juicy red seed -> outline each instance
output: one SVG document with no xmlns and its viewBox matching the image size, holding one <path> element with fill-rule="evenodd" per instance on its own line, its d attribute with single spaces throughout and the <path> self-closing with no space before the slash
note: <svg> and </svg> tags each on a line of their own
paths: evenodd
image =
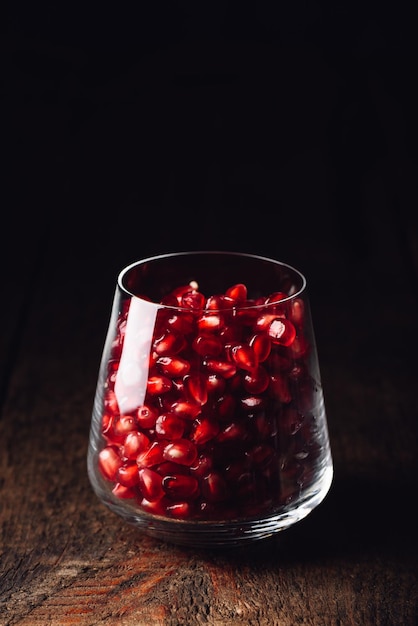
<svg viewBox="0 0 418 626">
<path fill-rule="evenodd" d="M 281 402 L 285 403 L 289 403 L 291 400 L 291 395 L 288 384 L 287 380 L 284 376 L 276 375 L 272 375 L 270 378 L 270 385 L 269 390 L 272 395 L 277 397 Z"/>
<path fill-rule="evenodd" d="M 136 432 L 130 432 L 126 437 L 121 450 L 123 457 L 132 460 L 136 459 L 139 454 L 147 449 L 150 445 L 150 440 L 144 433 L 135 431 Z"/>
<path fill-rule="evenodd" d="M 161 475 L 154 470 L 148 468 L 144 468 L 139 470 L 138 474 L 139 480 L 139 486 L 143 495 L 148 501 L 152 502 L 161 499 L 164 494 L 164 491 L 162 485 L 162 479 Z"/>
<path fill-rule="evenodd" d="M 213 460 L 211 455 L 204 453 L 203 452 L 196 460 L 194 464 L 190 467 L 190 471 L 198 477 L 202 477 L 207 474 L 212 470 L 213 464 Z"/>
<path fill-rule="evenodd" d="M 197 457 L 197 449 L 194 443 L 186 439 L 180 439 L 176 441 L 168 444 L 164 447 L 163 458 L 168 461 L 172 461 L 190 467 L 195 461 Z"/>
<path fill-rule="evenodd" d="M 238 302 L 247 300 L 247 288 L 245 284 L 239 283 L 232 286 L 226 290 L 225 295 L 230 298 Z"/>
<path fill-rule="evenodd" d="M 184 433 L 185 427 L 185 423 L 183 419 L 177 416 L 172 413 L 167 413 L 165 414 L 161 414 L 157 419 L 155 427 L 155 431 L 158 437 L 168 439 L 178 439 L 182 437 Z"/>
<path fill-rule="evenodd" d="M 290 321 L 285 318 L 275 318 L 270 324 L 268 331 L 270 337 L 274 343 L 282 345 L 287 346 L 291 345 L 295 338 L 296 334 L 296 330 L 294 326 Z"/>
<path fill-rule="evenodd" d="M 140 427 L 145 429 L 149 429 L 154 427 L 158 416 L 158 412 L 156 408 L 146 405 L 142 405 L 144 406 L 139 407 L 136 414 L 136 418 L 137 422 Z"/>
<path fill-rule="evenodd" d="M 139 477 L 138 476 L 138 467 L 136 463 L 129 463 L 131 464 L 124 465 L 119 468 L 116 475 L 118 482 L 127 487 L 131 487 L 135 486 L 138 482 Z"/>
<path fill-rule="evenodd" d="M 268 332 L 270 325 L 273 321 L 277 319 L 278 316 L 276 314 L 268 313 L 263 313 L 257 318 L 255 326 L 257 332 L 264 331 Z"/>
<path fill-rule="evenodd" d="M 205 306 L 206 301 L 204 296 L 200 292 L 195 291 L 184 294 L 181 299 L 181 306 L 185 308 L 191 309 L 197 311 L 203 309 Z"/>
<path fill-rule="evenodd" d="M 271 446 L 263 445 L 258 445 L 251 450 L 246 453 L 251 462 L 258 466 L 262 466 L 266 465 L 274 458 L 275 454 L 275 450 Z"/>
<path fill-rule="evenodd" d="M 153 468 L 163 477 L 167 475 L 187 474 L 189 473 L 189 467 L 183 466 L 171 461 L 164 461 L 160 464 Z"/>
<path fill-rule="evenodd" d="M 208 417 L 203 418 L 198 418 L 194 421 L 192 430 L 190 435 L 190 439 L 197 445 L 201 445 L 209 441 L 215 437 L 219 432 L 220 428 L 219 423 L 212 418 Z"/>
<path fill-rule="evenodd" d="M 142 509 L 147 512 L 153 515 L 165 515 L 166 511 L 166 505 L 164 501 L 164 498 L 153 501 L 148 500 L 147 498 L 143 498 L 139 503 Z"/>
<path fill-rule="evenodd" d="M 184 359 L 178 357 L 166 356 L 158 358 L 156 362 L 160 369 L 162 373 L 168 376 L 175 377 L 184 376 L 189 372 L 190 368 L 190 363 Z"/>
<path fill-rule="evenodd" d="M 116 479 L 118 469 L 122 466 L 122 461 L 115 446 L 107 446 L 99 452 L 98 462 L 100 470 L 103 475 L 110 480 L 115 481 Z"/>
<path fill-rule="evenodd" d="M 260 365 L 257 368 L 250 372 L 247 372 L 244 377 L 243 382 L 245 389 L 250 393 L 254 394 L 258 394 L 262 393 L 266 390 L 269 385 L 270 379 L 268 374 L 264 367 Z"/>
<path fill-rule="evenodd" d="M 308 353 L 310 348 L 308 343 L 304 336 L 296 336 L 293 342 L 290 347 L 291 351 L 293 357 L 297 359 L 305 358 Z"/>
<path fill-rule="evenodd" d="M 206 384 L 208 393 L 221 395 L 224 391 L 226 387 L 226 380 L 217 374 L 209 374 L 206 380 Z"/>
<path fill-rule="evenodd" d="M 192 332 L 194 328 L 194 317 L 192 313 L 186 313 L 182 312 L 177 314 L 173 314 L 167 321 L 168 327 L 173 330 L 176 331 L 182 335 L 186 335 Z"/>
<path fill-rule="evenodd" d="M 249 341 L 249 345 L 254 351 L 256 355 L 259 362 L 264 362 L 269 356 L 271 352 L 271 341 L 267 333 L 255 333 Z"/>
<path fill-rule="evenodd" d="M 217 439 L 219 442 L 242 441 L 247 438 L 248 434 L 246 427 L 242 422 L 233 422 L 224 427 L 219 433 Z"/>
<path fill-rule="evenodd" d="M 198 374 L 194 374 L 190 375 L 186 375 L 183 382 L 189 398 L 193 402 L 202 405 L 206 404 L 207 400 L 207 391 L 206 380 L 205 376 Z"/>
<path fill-rule="evenodd" d="M 264 404 L 263 398 L 258 396 L 251 395 L 249 396 L 243 397 L 240 399 L 240 403 L 243 408 L 248 411 L 252 411 L 257 410 L 262 408 Z"/>
<path fill-rule="evenodd" d="M 117 413 L 119 410 L 119 408 L 115 393 L 114 392 L 109 390 L 106 394 L 104 404 L 105 410 L 107 410 L 111 412 L 112 413 Z"/>
<path fill-rule="evenodd" d="M 219 331 L 224 325 L 224 320 L 222 316 L 216 313 L 212 313 L 210 314 L 206 314 L 201 316 L 197 321 L 197 325 L 199 330 L 208 332 Z"/>
<path fill-rule="evenodd" d="M 223 345 L 220 339 L 216 336 L 208 333 L 197 335 L 193 341 L 192 346 L 196 353 L 204 357 L 215 357 L 219 355 L 222 351 Z"/>
<path fill-rule="evenodd" d="M 225 361 L 218 360 L 214 359 L 208 359 L 204 361 L 209 371 L 219 374 L 227 379 L 235 375 L 236 371 L 236 366 L 232 363 Z"/>
<path fill-rule="evenodd" d="M 281 291 L 279 291 L 272 294 L 267 298 L 265 302 L 269 304 L 279 302 L 288 297 L 288 295 Z"/>
<path fill-rule="evenodd" d="M 222 341 L 226 344 L 231 343 L 237 343 L 241 340 L 242 334 L 241 330 L 239 326 L 235 324 L 231 324 L 226 326 L 220 331 L 219 336 Z"/>
<path fill-rule="evenodd" d="M 160 464 L 164 459 L 164 444 L 155 440 L 148 449 L 143 452 L 139 454 L 136 460 L 138 467 L 142 468 L 146 467 L 150 467 Z"/>
<path fill-rule="evenodd" d="M 168 355 L 174 355 L 179 353 L 185 346 L 185 340 L 183 335 L 173 330 L 168 330 L 163 333 L 163 335 L 155 339 L 153 346 L 153 348 L 157 354 L 161 356 Z"/>
<path fill-rule="evenodd" d="M 240 344 L 231 348 L 231 355 L 233 360 L 239 368 L 251 371 L 258 366 L 258 360 L 255 351 L 248 345 L 244 344 Z"/>
<path fill-rule="evenodd" d="M 137 427 L 136 422 L 134 417 L 127 415 L 123 415 L 113 421 L 112 428 L 112 432 L 114 440 L 119 440 L 123 441 L 128 433 L 135 431 Z"/>
<path fill-rule="evenodd" d="M 134 488 L 128 487 L 125 486 L 120 483 L 116 483 L 112 490 L 112 493 L 117 497 L 121 499 L 130 499 L 135 498 L 137 494 Z"/>
<path fill-rule="evenodd" d="M 181 474 L 176 475 L 171 475 L 165 476 L 162 480 L 162 485 L 165 492 L 168 496 L 174 499 L 183 498 L 193 499 L 199 495 L 199 484 L 197 479 L 193 476 Z"/>
<path fill-rule="evenodd" d="M 303 423 L 303 417 L 295 408 L 287 407 L 280 419 L 280 430 L 286 434 L 293 435 L 297 433 L 300 429 Z"/>
<path fill-rule="evenodd" d="M 192 516 L 193 510 L 191 503 L 187 502 L 177 502 L 167 506 L 166 509 L 167 514 L 173 517 L 181 519 L 186 519 Z"/>
<path fill-rule="evenodd" d="M 218 400 L 217 405 L 217 411 L 220 419 L 224 421 L 232 418 L 235 412 L 237 404 L 236 400 L 234 396 L 229 394 L 226 394 Z"/>
<path fill-rule="evenodd" d="M 172 384 L 170 379 L 165 376 L 151 376 L 147 382 L 147 392 L 151 395 L 159 395 L 168 392 L 171 388 Z"/>
<path fill-rule="evenodd" d="M 172 413 L 177 416 L 182 417 L 186 419 L 192 420 L 196 417 L 201 413 L 201 405 L 193 402 L 187 401 L 179 401 L 171 404 L 169 408 Z"/>
<path fill-rule="evenodd" d="M 204 497 L 211 502 L 216 502 L 223 501 L 227 499 L 229 494 L 227 484 L 221 474 L 217 472 L 211 472 L 206 476 L 204 477 L 201 483 L 201 487 Z"/>
</svg>

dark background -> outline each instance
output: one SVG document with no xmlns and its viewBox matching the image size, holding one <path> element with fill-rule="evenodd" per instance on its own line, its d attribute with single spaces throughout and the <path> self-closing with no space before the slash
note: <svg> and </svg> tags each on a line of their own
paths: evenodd
<svg viewBox="0 0 418 626">
<path fill-rule="evenodd" d="M 250 5 L 231 1 L 204 3 L 187 1 L 83 5 L 71 3 L 10 3 L 0 26 L 3 63 L 2 116 L 5 196 L 4 209 L 6 262 L 34 263 L 28 252 L 34 231 L 44 233 L 43 253 L 48 256 L 49 242 L 60 240 L 63 256 L 84 255 L 89 262 L 108 265 L 112 278 L 126 264 L 150 254 L 200 248 L 239 250 L 267 255 L 296 265 L 312 280 L 332 268 L 344 273 L 366 261 L 380 274 L 382 253 L 391 264 L 391 242 L 397 241 L 406 255 L 412 256 L 416 239 L 416 36 L 411 4 L 304 2 L 278 3 L 262 1 Z"/>
</svg>

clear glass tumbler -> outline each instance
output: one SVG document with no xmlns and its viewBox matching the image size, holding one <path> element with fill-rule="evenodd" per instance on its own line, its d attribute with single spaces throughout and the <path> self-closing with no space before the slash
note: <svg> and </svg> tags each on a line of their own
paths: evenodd
<svg viewBox="0 0 418 626">
<path fill-rule="evenodd" d="M 123 269 L 118 277 L 108 332 L 102 357 L 92 417 L 88 456 L 88 475 L 94 491 L 103 504 L 150 536 L 180 545 L 201 547 L 236 546 L 273 536 L 307 516 L 326 496 L 332 482 L 333 468 L 317 354 L 305 278 L 299 271 L 284 263 L 256 255 L 235 252 L 201 251 L 166 254 L 141 260 Z"/>
</svg>

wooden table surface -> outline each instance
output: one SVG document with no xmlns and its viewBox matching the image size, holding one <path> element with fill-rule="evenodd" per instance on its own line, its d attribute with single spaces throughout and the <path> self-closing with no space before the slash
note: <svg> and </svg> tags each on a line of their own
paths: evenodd
<svg viewBox="0 0 418 626">
<path fill-rule="evenodd" d="M 316 49 L 280 49 L 280 78 L 298 105 L 292 130 L 277 123 L 273 107 L 265 111 L 257 99 L 247 100 L 254 84 L 270 96 L 271 63 L 257 79 L 250 62 L 262 58 L 266 49 L 257 45 L 242 63 L 218 48 L 210 58 L 216 67 L 217 54 L 230 64 L 217 83 L 206 55 L 197 60 L 183 49 L 154 55 L 152 79 L 143 64 L 124 77 L 86 83 L 87 69 L 77 75 L 78 56 L 64 47 L 51 48 L 8 41 L 9 50 L 16 55 L 6 97 L 9 123 L 6 144 L 10 188 L 5 202 L 9 220 L 2 230 L 0 340 L 0 626 L 229 626 L 416 626 L 418 622 L 417 514 L 418 472 L 418 261 L 416 163 L 407 148 L 403 114 L 380 69 L 365 55 L 356 66 L 364 80 L 351 92 L 318 56 Z M 168 545 L 146 537 L 105 508 L 96 498 L 87 478 L 86 455 L 94 392 L 117 274 L 126 264 L 155 253 L 203 248 L 240 250 L 270 256 L 297 266 L 308 277 L 335 470 L 332 488 L 323 503 L 304 520 L 273 539 L 235 550 L 206 552 Z M 50 65 L 32 81 L 27 70 L 31 52 L 74 64 L 72 74 L 55 89 Z M 137 109 L 158 124 L 142 132 Z M 177 83 L 169 78 L 168 61 L 180 68 Z M 210 72 L 196 82 L 196 68 L 209 64 Z M 235 105 L 243 102 L 256 115 L 257 123 Z M 312 85 L 317 89 L 306 110 L 302 104 Z M 170 97 L 170 117 L 161 116 L 165 97 Z M 288 122 L 294 104 L 281 101 Z M 139 96 L 133 76 L 141 76 L 143 93 Z M 285 70 L 291 57 L 297 81 Z M 243 121 L 247 120 L 246 141 L 240 140 Z M 214 115 L 213 105 L 219 95 L 224 99 Z M 349 86 L 355 73 L 343 75 Z M 227 81 L 235 71 L 233 91 Z"/>
</svg>

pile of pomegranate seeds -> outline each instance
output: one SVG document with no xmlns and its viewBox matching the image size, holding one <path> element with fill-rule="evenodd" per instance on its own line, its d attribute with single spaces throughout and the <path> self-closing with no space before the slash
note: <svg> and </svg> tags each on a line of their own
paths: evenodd
<svg viewBox="0 0 418 626">
<path fill-rule="evenodd" d="M 121 312 L 118 322 L 118 334 L 113 342 L 106 383 L 102 430 L 105 445 L 99 454 L 99 469 L 116 498 L 133 500 L 140 510 L 174 519 L 209 520 L 226 520 L 271 513 L 295 499 L 314 479 L 316 451 L 314 430 L 313 399 L 315 386 L 308 369 L 309 346 L 304 333 L 304 302 L 299 298 L 286 300 L 287 294 L 280 292 L 249 301 L 245 284 L 232 285 L 224 294 L 205 297 L 194 282 L 176 289 L 164 298 L 156 317 L 144 374 L 145 384 L 143 404 L 123 412 L 115 391 L 129 311 Z"/>
</svg>

